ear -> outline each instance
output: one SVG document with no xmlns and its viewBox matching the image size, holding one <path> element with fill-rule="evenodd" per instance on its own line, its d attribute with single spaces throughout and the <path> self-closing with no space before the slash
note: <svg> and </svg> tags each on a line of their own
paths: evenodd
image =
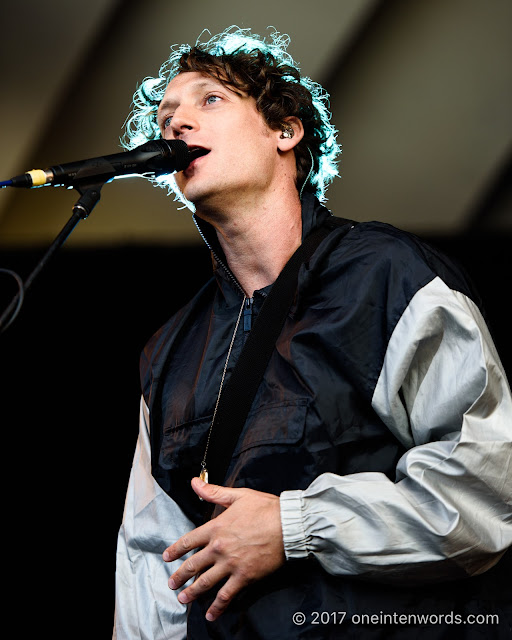
<svg viewBox="0 0 512 640">
<path fill-rule="evenodd" d="M 283 122 L 283 128 L 275 132 L 277 141 L 278 150 L 284 152 L 292 150 L 302 139 L 304 135 L 304 129 L 301 121 L 298 117 L 292 116 L 287 118 Z M 287 130 L 292 137 L 286 135 Z M 283 132 L 286 134 L 283 136 Z"/>
</svg>

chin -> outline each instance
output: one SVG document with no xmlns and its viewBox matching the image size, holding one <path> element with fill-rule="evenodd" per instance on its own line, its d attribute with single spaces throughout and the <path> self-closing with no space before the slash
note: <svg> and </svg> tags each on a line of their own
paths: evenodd
<svg viewBox="0 0 512 640">
<path fill-rule="evenodd" d="M 181 191 L 187 200 L 197 207 L 202 207 L 200 206 L 209 207 L 214 206 L 214 203 L 223 200 L 225 196 L 222 189 L 220 189 L 216 186 L 212 188 L 211 186 L 204 184 L 199 185 L 187 184 Z"/>
<path fill-rule="evenodd" d="M 191 202 L 195 206 L 200 206 L 201 202 L 206 198 L 207 198 L 207 194 L 199 190 L 195 189 L 185 189 L 181 191 L 181 192 L 188 202 Z"/>
</svg>

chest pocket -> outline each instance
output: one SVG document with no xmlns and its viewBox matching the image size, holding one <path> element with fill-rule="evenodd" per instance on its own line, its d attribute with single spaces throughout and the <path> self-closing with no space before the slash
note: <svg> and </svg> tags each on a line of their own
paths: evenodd
<svg viewBox="0 0 512 640">
<path fill-rule="evenodd" d="M 286 489 L 306 487 L 304 472 L 307 467 L 311 467 L 312 459 L 307 446 L 307 420 L 309 399 L 300 398 L 292 401 L 264 405 L 253 411 L 249 415 L 226 476 L 225 484 L 229 486 L 250 488 L 261 491 L 277 494 Z"/>
<path fill-rule="evenodd" d="M 308 400 L 304 398 L 292 401 L 267 404 L 250 412 L 234 453 L 235 457 L 251 449 L 261 446 L 274 446 L 295 444 L 303 439 Z"/>
</svg>

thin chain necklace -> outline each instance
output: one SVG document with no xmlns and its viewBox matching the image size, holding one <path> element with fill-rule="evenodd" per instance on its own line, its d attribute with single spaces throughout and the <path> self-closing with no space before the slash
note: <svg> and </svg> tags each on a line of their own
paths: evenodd
<svg viewBox="0 0 512 640">
<path fill-rule="evenodd" d="M 238 328 L 246 300 L 245 294 L 243 299 L 233 333 L 224 366 L 218 393 L 213 415 L 208 434 L 206 446 L 202 462 L 201 463 L 201 470 L 199 476 L 204 482 L 208 482 L 208 473 L 206 465 L 206 459 L 211 436 L 212 431 L 220 399 L 228 364 Z"/>
</svg>

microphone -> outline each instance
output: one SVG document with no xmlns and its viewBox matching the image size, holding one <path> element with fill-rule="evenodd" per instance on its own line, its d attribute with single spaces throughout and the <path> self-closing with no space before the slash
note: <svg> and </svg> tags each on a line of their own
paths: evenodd
<svg viewBox="0 0 512 640">
<path fill-rule="evenodd" d="M 147 142 L 129 151 L 53 166 L 45 170 L 35 169 L 4 182 L 0 182 L 0 188 L 9 186 L 27 188 L 37 187 L 46 185 L 72 187 L 82 184 L 86 181 L 90 183 L 96 181 L 105 183 L 119 176 L 131 174 L 139 174 L 148 177 L 154 177 L 183 170 L 189 165 L 191 161 L 207 152 L 203 149 L 189 149 L 185 142 L 181 140 L 169 140 L 160 139 Z"/>
</svg>

